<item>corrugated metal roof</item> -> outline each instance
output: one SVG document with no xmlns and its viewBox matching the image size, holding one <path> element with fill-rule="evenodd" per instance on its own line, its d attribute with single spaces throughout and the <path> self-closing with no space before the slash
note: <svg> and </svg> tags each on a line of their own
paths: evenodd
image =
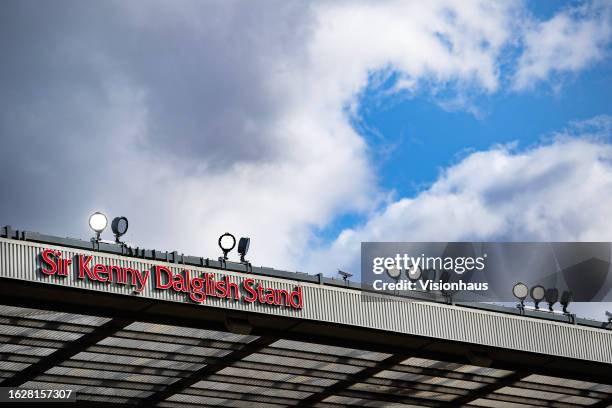
<svg viewBox="0 0 612 408">
<path fill-rule="evenodd" d="M 278 338 L 263 342 L 261 337 L 236 335 L 225 332 L 134 322 L 115 332 L 143 332 L 162 336 L 141 340 L 110 334 L 59 362 L 20 385 L 27 388 L 74 389 L 80 402 L 95 401 L 120 404 L 145 403 L 177 382 L 194 377 L 192 383 L 155 402 L 158 406 L 175 407 L 203 406 L 218 407 L 270 407 L 299 406 L 304 401 L 314 401 L 311 406 L 330 407 L 359 406 L 384 407 L 438 406 L 450 407 L 457 398 L 469 396 L 485 387 L 499 383 L 500 387 L 468 404 L 474 406 L 524 407 L 533 405 L 568 407 L 588 406 L 612 398 L 612 385 L 532 374 L 526 374 L 510 384 L 503 384 L 504 378 L 513 375 L 511 371 L 416 357 L 402 358 L 385 368 L 379 368 L 380 362 L 392 358 L 394 354 Z M 0 307 L 7 314 L 0 317 L 28 316 L 28 327 L 0 326 L 2 335 L 20 341 L 48 338 L 65 340 L 62 347 L 70 348 L 79 327 L 56 325 L 51 328 L 36 325 L 50 320 L 43 310 Z M 54 351 L 33 345 L 3 344 L 0 348 L 0 376 L 8 381 L 29 366 L 54 357 Z M 87 317 L 63 313 L 61 317 L 52 317 L 54 322 L 93 321 Z M 211 340 L 219 342 L 216 348 L 200 346 Z M 205 358 L 212 358 L 213 370 L 204 364 Z M 153 354 L 139 357 L 140 352 Z M 194 361 L 184 361 L 189 355 Z M 95 332 L 98 328 L 87 326 Z"/>
</svg>

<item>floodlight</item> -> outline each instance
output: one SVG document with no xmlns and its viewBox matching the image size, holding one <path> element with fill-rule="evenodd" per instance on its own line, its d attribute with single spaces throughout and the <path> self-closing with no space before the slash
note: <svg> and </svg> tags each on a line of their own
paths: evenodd
<svg viewBox="0 0 612 408">
<path fill-rule="evenodd" d="M 95 240 L 98 241 L 100 240 L 100 234 L 103 232 L 107 225 L 107 217 L 103 213 L 99 212 L 94 212 L 89 218 L 89 226 L 96 234 Z"/>
<path fill-rule="evenodd" d="M 128 224 L 128 219 L 126 217 L 120 216 L 122 217 L 118 217 L 114 218 L 111 224 L 111 228 L 115 236 L 115 239 L 116 243 L 120 243 L 120 242 L 119 238 L 125 234 L 127 232 L 129 223 Z"/>
<path fill-rule="evenodd" d="M 570 303 L 573 299 L 573 295 L 571 291 L 570 291 L 565 290 L 562 294 L 560 300 L 560 304 L 561 304 L 563 308 L 563 312 L 567 314 L 568 313 L 567 308 Z"/>
<path fill-rule="evenodd" d="M 397 280 L 400 276 L 401 274 L 401 270 L 399 269 L 394 265 L 389 268 L 386 268 L 386 271 L 389 276 L 393 279 Z"/>
<path fill-rule="evenodd" d="M 559 297 L 559 293 L 558 289 L 554 288 L 550 288 L 546 290 L 545 295 L 546 302 L 549 304 L 549 310 L 553 312 L 553 305 L 558 301 Z"/>
<path fill-rule="evenodd" d="M 612 313 L 608 311 L 606 311 L 606 316 L 608 319 L 608 323 L 611 324 L 612 324 Z"/>
<path fill-rule="evenodd" d="M 545 295 L 545 289 L 542 285 L 537 285 L 533 287 L 532 288 L 530 292 L 531 297 L 534 301 L 535 309 L 539 309 L 539 303 L 544 299 Z"/>
<path fill-rule="evenodd" d="M 513 289 L 513 293 L 515 297 L 522 301 L 527 298 L 529 290 L 528 289 L 527 285 L 521 282 L 519 282 L 514 285 Z"/>
<path fill-rule="evenodd" d="M 524 305 L 524 301 L 527 297 L 529 292 L 529 289 L 526 284 L 522 283 L 523 282 L 518 282 L 513 286 L 513 290 L 512 291 L 514 296 L 518 299 L 519 299 L 521 307 L 525 306 Z"/>
<path fill-rule="evenodd" d="M 227 232 L 225 233 L 219 237 L 218 242 L 219 247 L 222 249 L 223 253 L 223 260 L 227 260 L 228 259 L 227 254 L 234 248 L 236 244 L 236 240 L 234 236 Z"/>
<path fill-rule="evenodd" d="M 420 279 L 422 275 L 422 271 L 419 265 L 411 265 L 411 267 L 407 268 L 405 272 L 409 280 L 414 281 Z"/>
<path fill-rule="evenodd" d="M 239 241 L 238 246 L 238 252 L 240 255 L 240 261 L 244 263 L 246 263 L 247 262 L 245 258 L 246 255 L 249 249 L 250 243 L 250 238 L 246 237 L 242 237 Z"/>
</svg>

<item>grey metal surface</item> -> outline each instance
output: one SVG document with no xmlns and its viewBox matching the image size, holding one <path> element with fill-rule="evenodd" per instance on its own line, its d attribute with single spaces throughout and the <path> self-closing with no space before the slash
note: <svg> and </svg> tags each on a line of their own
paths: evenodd
<svg viewBox="0 0 612 408">
<path fill-rule="evenodd" d="M 336 287 L 294 280 L 164 262 L 11 239 L 0 238 L 0 277 L 51 285 L 64 285 L 94 291 L 184 303 L 192 302 L 184 295 L 170 290 L 156 290 L 149 284 L 141 294 L 135 295 L 130 287 L 76 279 L 73 273 L 65 278 L 50 277 L 41 274 L 38 260 L 43 249 L 61 250 L 63 258 L 71 258 L 78 254 L 95 256 L 93 262 L 111 263 L 119 266 L 150 270 L 153 265 L 162 265 L 176 272 L 186 268 L 197 273 L 209 272 L 219 277 L 228 275 L 234 281 L 249 277 L 276 289 L 292 290 L 296 286 L 302 286 L 304 297 L 304 308 L 300 310 L 223 299 L 209 298 L 200 305 L 193 303 L 193 307 L 211 307 L 333 323 L 370 328 L 421 336 L 592 361 L 612 363 L 612 331 L 553 321 L 526 318 L 521 316 L 467 308 L 430 302 L 414 301 L 376 294 L 368 294 L 355 289 Z"/>
</svg>

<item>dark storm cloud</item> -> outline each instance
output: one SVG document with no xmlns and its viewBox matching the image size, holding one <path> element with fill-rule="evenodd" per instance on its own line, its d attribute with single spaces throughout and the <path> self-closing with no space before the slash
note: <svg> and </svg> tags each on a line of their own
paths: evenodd
<svg viewBox="0 0 612 408">
<path fill-rule="evenodd" d="M 269 73 L 288 69 L 283 56 L 297 54 L 308 32 L 306 4 L 281 2 L 246 3 L 222 2 L 142 2 L 136 3 L 63 1 L 59 2 L 5 1 L 0 6 L 0 47 L 2 59 L 0 66 L 0 133 L 2 158 L 0 162 L 0 223 L 10 222 L 21 228 L 77 233 L 62 223 L 76 216 L 83 217 L 101 201 L 111 201 L 103 195 L 122 193 L 114 190 L 118 177 L 129 178 L 130 165 L 137 161 L 132 152 L 149 151 L 172 162 L 193 163 L 193 169 L 220 170 L 235 163 L 270 160 L 280 154 L 281 141 L 269 129 L 283 108 L 283 92 L 268 81 Z M 125 125 L 137 114 L 143 128 L 134 130 Z M 133 180 L 146 186 L 147 180 Z"/>
</svg>

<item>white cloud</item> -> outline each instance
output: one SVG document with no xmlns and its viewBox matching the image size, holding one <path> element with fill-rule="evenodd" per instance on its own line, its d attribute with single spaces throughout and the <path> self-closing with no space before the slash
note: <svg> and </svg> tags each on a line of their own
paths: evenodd
<svg viewBox="0 0 612 408">
<path fill-rule="evenodd" d="M 494 91 L 498 85 L 497 55 L 508 39 L 516 7 L 512 3 L 454 2 L 400 2 L 361 2 L 321 3 L 311 6 L 311 19 L 306 23 L 303 52 L 274 54 L 267 71 L 255 79 L 264 83 L 263 92 L 278 96 L 273 120 L 263 122 L 253 118 L 251 125 L 268 139 L 263 149 L 278 149 L 278 153 L 266 162 L 235 161 L 220 173 L 208 171 L 204 162 L 194 176 L 192 166 L 159 167 L 161 160 L 151 160 L 156 167 L 144 171 L 150 175 L 167 172 L 162 178 L 179 179 L 177 173 L 185 176 L 160 199 L 157 210 L 161 213 L 191 214 L 189 217 L 176 217 L 168 224 L 154 226 L 163 231 L 164 240 L 191 251 L 214 253 L 214 236 L 228 229 L 253 237 L 253 261 L 283 267 L 300 268 L 311 241 L 311 227 L 322 227 L 340 211 L 371 209 L 385 193 L 378 191 L 364 141 L 351 126 L 344 107 L 356 101 L 359 93 L 367 84 L 369 73 L 384 69 L 400 72 L 403 77 L 435 83 L 458 82 L 475 86 L 486 92 Z M 130 188 L 127 194 L 131 202 L 140 202 L 147 191 Z M 194 225 L 209 235 L 185 234 Z M 183 22 L 189 26 L 197 12 L 191 12 Z M 152 216 L 145 208 L 141 222 Z"/>
<path fill-rule="evenodd" d="M 608 221 L 612 218 L 612 144 L 601 140 L 604 135 L 591 133 L 588 138 L 565 134 L 557 135 L 553 142 L 522 151 L 504 145 L 490 150 L 473 153 L 444 171 L 433 185 L 413 198 L 403 198 L 391 203 L 360 227 L 343 231 L 330 248 L 323 249 L 312 257 L 310 267 L 333 273 L 333 269 L 325 266 L 332 265 L 358 272 L 360 241 L 489 241 L 493 240 L 524 241 L 608 241 L 612 235 L 612 227 Z M 609 138 L 610 117 L 598 117 L 598 122 L 608 124 L 598 129 Z"/>
<path fill-rule="evenodd" d="M 184 2 L 106 3 L 94 12 L 79 6 L 7 10 L 16 22 L 2 38 L 23 38 L 30 45 L 8 48 L 10 65 L 3 80 L 13 98 L 0 109 L 2 133 L 10 135 L 4 145 L 9 157 L 4 174 L 25 162 L 34 163 L 27 171 L 1 181 L 21 201 L 4 201 L 1 213 L 21 227 L 74 234 L 75 214 L 85 220 L 88 212 L 101 206 L 112 215 L 126 215 L 132 220 L 128 239 L 142 246 L 166 248 L 170 245 L 187 253 L 216 255 L 216 237 L 227 230 L 253 238 L 251 261 L 290 269 L 299 267 L 312 239 L 312 227 L 323 227 L 341 211 L 370 211 L 386 193 L 377 188 L 365 141 L 351 126 L 346 107 L 355 104 L 371 73 L 385 69 L 400 73 L 406 85 L 458 83 L 490 93 L 498 88 L 497 56 L 509 37 L 518 6 L 507 2 L 401 1 L 377 2 L 284 2 L 259 4 Z M 42 162 L 57 179 L 68 180 L 66 194 L 79 199 L 41 202 L 35 198 L 54 194 L 36 167 Z M 28 145 L 44 143 L 49 137 L 62 147 L 53 155 L 26 153 Z M 87 235 L 85 222 L 75 235 Z"/>
<path fill-rule="evenodd" d="M 541 22 L 532 21 L 524 34 L 525 50 L 520 57 L 514 80 L 514 88 L 519 90 L 531 88 L 539 81 L 545 81 L 555 74 L 574 73 L 589 67 L 595 62 L 606 57 L 612 34 L 612 4 L 608 1 L 600 1 L 564 10 L 558 13 L 549 20 Z"/>
</svg>

